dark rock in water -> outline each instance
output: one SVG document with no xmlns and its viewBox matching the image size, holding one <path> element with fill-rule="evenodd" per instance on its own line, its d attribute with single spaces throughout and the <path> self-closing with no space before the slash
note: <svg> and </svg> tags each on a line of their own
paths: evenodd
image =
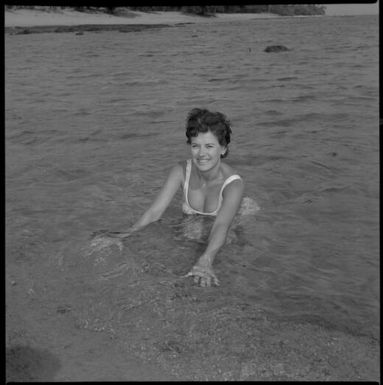
<svg viewBox="0 0 383 385">
<path fill-rule="evenodd" d="M 54 380 L 54 377 L 61 367 L 61 364 L 58 358 L 48 351 L 25 346 L 17 345 L 18 346 L 6 347 L 6 381 L 13 382 L 50 381 Z"/>
<path fill-rule="evenodd" d="M 264 51 L 269 53 L 270 52 L 281 52 L 288 51 L 290 50 L 286 47 L 282 45 L 274 45 L 270 46 L 267 46 Z"/>
<path fill-rule="evenodd" d="M 56 312 L 57 310 L 57 313 L 63 314 L 67 313 L 71 311 L 71 306 L 69 305 L 60 305 L 59 307 L 58 305 Z"/>
<path fill-rule="evenodd" d="M 83 35 L 85 34 L 81 31 L 77 32 L 76 31 L 76 35 Z"/>
</svg>

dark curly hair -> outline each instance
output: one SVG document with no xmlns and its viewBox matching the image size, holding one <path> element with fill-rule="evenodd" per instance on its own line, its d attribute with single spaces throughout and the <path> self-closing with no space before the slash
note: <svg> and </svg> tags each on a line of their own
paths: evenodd
<svg viewBox="0 0 383 385">
<path fill-rule="evenodd" d="M 206 109 L 194 108 L 189 113 L 186 120 L 186 129 L 187 143 L 191 145 L 191 138 L 196 136 L 200 133 L 205 133 L 209 131 L 215 135 L 220 145 L 226 147 L 226 152 L 220 157 L 222 158 L 226 157 L 229 151 L 228 146 L 230 142 L 232 130 L 231 129 L 231 124 L 225 115 L 219 112 L 211 112 Z"/>
</svg>

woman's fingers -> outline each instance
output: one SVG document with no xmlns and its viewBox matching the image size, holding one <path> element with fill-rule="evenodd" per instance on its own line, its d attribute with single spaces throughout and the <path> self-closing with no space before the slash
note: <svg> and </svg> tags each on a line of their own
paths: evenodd
<svg viewBox="0 0 383 385">
<path fill-rule="evenodd" d="M 210 278 L 211 276 L 213 283 L 218 286 L 219 286 L 219 281 L 217 277 L 213 271 L 211 269 L 210 274 Z"/>
<path fill-rule="evenodd" d="M 204 270 L 198 269 L 198 267 L 193 267 L 193 269 L 185 275 L 182 277 L 186 277 L 193 276 L 194 278 L 194 283 L 201 286 L 202 287 L 209 287 L 212 285 L 212 281 L 215 285 L 219 286 L 219 281 L 214 273 L 215 272 L 208 272 Z"/>
<path fill-rule="evenodd" d="M 211 285 L 211 277 L 209 276 L 205 277 L 207 278 L 201 279 L 201 286 L 204 287 L 210 287 Z"/>
</svg>

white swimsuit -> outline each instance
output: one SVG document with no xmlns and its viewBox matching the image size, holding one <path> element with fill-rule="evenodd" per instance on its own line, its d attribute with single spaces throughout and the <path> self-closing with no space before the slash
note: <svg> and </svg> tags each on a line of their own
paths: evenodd
<svg viewBox="0 0 383 385">
<path fill-rule="evenodd" d="M 199 214 L 203 215 L 216 216 L 222 204 L 223 196 L 222 194 L 224 189 L 227 185 L 233 181 L 242 178 L 236 174 L 232 175 L 225 180 L 221 188 L 219 196 L 217 208 L 212 212 L 203 212 L 193 209 L 190 205 L 188 199 L 188 195 L 189 181 L 190 179 L 192 162 L 190 158 L 187 161 L 186 170 L 185 181 L 183 189 L 184 193 L 184 201 L 182 205 L 182 209 L 185 214 Z"/>
</svg>

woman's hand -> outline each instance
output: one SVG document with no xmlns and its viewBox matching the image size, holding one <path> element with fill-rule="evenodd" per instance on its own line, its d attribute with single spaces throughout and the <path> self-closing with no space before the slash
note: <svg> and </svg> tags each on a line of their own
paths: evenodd
<svg viewBox="0 0 383 385">
<path fill-rule="evenodd" d="M 200 259 L 195 266 L 194 265 L 190 272 L 185 275 L 184 277 L 193 276 L 194 278 L 194 282 L 202 287 L 210 287 L 213 283 L 218 286 L 219 286 L 219 281 L 212 268 L 210 264 L 205 262 L 203 262 L 205 261 Z"/>
</svg>

